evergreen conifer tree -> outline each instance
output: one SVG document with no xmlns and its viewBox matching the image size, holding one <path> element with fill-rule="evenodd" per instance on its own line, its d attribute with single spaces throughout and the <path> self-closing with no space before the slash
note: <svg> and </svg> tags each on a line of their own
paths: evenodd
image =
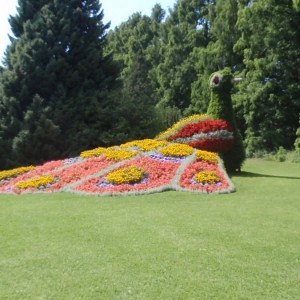
<svg viewBox="0 0 300 300">
<path fill-rule="evenodd" d="M 163 19 L 164 13 L 160 5 L 156 4 L 153 8 L 151 18 L 140 13 L 135 13 L 113 31 L 110 31 L 108 35 L 108 44 L 106 50 L 112 52 L 116 60 L 122 69 L 120 79 L 122 84 L 120 92 L 120 103 L 116 109 L 119 116 L 120 122 L 117 126 L 118 128 L 118 136 L 121 137 L 121 131 L 124 138 L 133 139 L 155 136 L 160 130 L 158 119 L 158 113 L 155 106 L 158 101 L 158 97 L 156 89 L 156 80 L 153 71 L 155 65 L 160 60 L 159 51 L 159 42 L 158 38 L 160 23 Z"/>
<path fill-rule="evenodd" d="M 197 73 L 195 66 L 197 62 L 194 58 L 193 53 L 194 49 L 201 49 L 207 46 L 209 39 L 208 34 L 208 30 L 207 10 L 209 1 L 199 0 L 178 0 L 174 6 L 165 22 L 161 27 L 161 46 L 162 60 L 156 68 L 156 73 L 158 84 L 158 91 L 160 96 L 159 107 L 166 108 L 172 108 L 182 113 L 189 107 L 191 98 L 191 87 L 197 78 Z"/>
<path fill-rule="evenodd" d="M 10 17 L 9 21 L 14 35 L 11 39 L 11 43 L 6 52 L 1 80 L 2 94 L 0 101 L 0 118 L 1 122 L 0 139 L 9 152 L 5 160 L 7 162 L 13 159 L 15 164 L 32 163 L 64 155 L 76 154 L 81 150 L 103 143 L 102 138 L 106 131 L 112 127 L 110 114 L 114 112 L 110 95 L 118 72 L 110 57 L 104 54 L 104 48 L 106 41 L 106 34 L 109 24 L 103 24 L 103 11 L 98 0 L 68 0 L 64 1 L 50 0 L 19 0 L 16 15 Z M 27 153 L 35 153 L 34 157 L 22 154 L 25 146 Z M 38 118 L 37 108 L 42 113 Z M 35 128 L 28 129 L 34 123 Z M 46 144 L 42 141 L 49 139 Z M 33 120 L 34 115 L 38 119 Z"/>
<path fill-rule="evenodd" d="M 207 21 L 209 25 L 208 34 L 208 43 L 206 47 L 198 48 L 200 47 L 194 48 L 192 55 L 194 61 L 197 74 L 197 79 L 192 83 L 191 98 L 191 103 L 189 111 L 198 113 L 206 111 L 209 103 L 210 94 L 210 90 L 207 83 L 213 71 L 227 67 L 233 68 L 236 72 L 242 68 L 242 55 L 239 55 L 233 51 L 233 47 L 240 36 L 240 33 L 236 26 L 236 23 L 238 15 L 238 1 L 234 0 L 219 0 L 217 1 L 208 1 Z"/>
<path fill-rule="evenodd" d="M 265 151 L 269 152 L 274 151 L 281 146 L 287 149 L 292 149 L 298 124 L 300 105 L 300 88 L 299 84 L 300 72 L 300 12 L 294 9 L 292 1 L 283 0 L 277 1 L 271 0 L 241 1 L 237 25 L 242 34 L 234 47 L 235 51 L 244 54 L 244 80 L 239 86 L 240 91 L 235 98 L 245 121 L 245 143 L 247 155 L 251 156 L 258 152 Z"/>
</svg>

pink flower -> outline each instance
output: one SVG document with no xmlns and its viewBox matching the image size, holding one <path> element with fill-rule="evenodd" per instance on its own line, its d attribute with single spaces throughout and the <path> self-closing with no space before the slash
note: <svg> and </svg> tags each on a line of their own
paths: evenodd
<svg viewBox="0 0 300 300">
<path fill-rule="evenodd" d="M 181 175 L 179 183 L 179 186 L 186 189 L 193 190 L 201 190 L 207 192 L 211 192 L 216 191 L 225 190 L 229 188 L 229 184 L 224 174 L 224 171 L 221 170 L 219 166 L 214 164 L 210 164 L 206 162 L 196 161 L 194 161 L 185 169 Z M 197 173 L 203 171 L 211 171 L 215 172 L 218 177 L 221 179 L 220 183 L 215 183 L 210 185 L 208 184 L 196 183 L 193 179 L 193 178 Z"/>
<path fill-rule="evenodd" d="M 148 157 L 138 157 L 138 158 L 125 162 L 118 169 L 127 167 L 132 166 L 145 170 L 146 175 L 146 179 L 141 181 L 140 183 L 130 184 L 110 185 L 100 184 L 98 183 L 105 182 L 105 178 L 108 172 L 102 176 L 85 181 L 79 185 L 74 188 L 74 190 L 79 191 L 83 191 L 93 193 L 119 193 L 131 191 L 147 191 L 147 190 L 165 186 L 168 185 L 173 178 L 181 162 L 163 161 L 159 161 L 155 159 Z"/>
</svg>

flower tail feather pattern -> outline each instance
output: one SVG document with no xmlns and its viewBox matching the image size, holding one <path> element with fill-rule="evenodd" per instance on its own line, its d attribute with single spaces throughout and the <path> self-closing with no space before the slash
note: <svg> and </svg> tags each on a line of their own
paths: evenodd
<svg viewBox="0 0 300 300">
<path fill-rule="evenodd" d="M 43 193 L 59 191 L 105 196 L 118 196 L 146 194 L 171 190 L 205 193 L 227 193 L 235 190 L 223 167 L 221 159 L 217 153 L 194 148 L 186 144 L 174 143 L 152 139 L 132 141 L 132 142 L 109 148 L 84 151 L 80 156 L 63 160 L 48 162 L 43 165 L 15 170 L 2 172 L 3 178 L 0 182 L 0 193 Z"/>
</svg>

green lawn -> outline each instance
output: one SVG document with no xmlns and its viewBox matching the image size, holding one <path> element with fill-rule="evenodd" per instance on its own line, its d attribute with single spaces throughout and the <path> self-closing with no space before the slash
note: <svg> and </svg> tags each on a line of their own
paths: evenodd
<svg viewBox="0 0 300 300">
<path fill-rule="evenodd" d="M 105 197 L 83 196 L 64 193 L 15 196 L 11 195 L 0 195 L 0 299 L 185 299 L 300 299 L 300 164 L 270 162 L 258 160 L 248 160 L 243 169 L 243 173 L 232 177 L 237 193 L 222 195 L 202 195 L 179 192 L 170 192 L 141 196 L 119 197 Z"/>
</svg>

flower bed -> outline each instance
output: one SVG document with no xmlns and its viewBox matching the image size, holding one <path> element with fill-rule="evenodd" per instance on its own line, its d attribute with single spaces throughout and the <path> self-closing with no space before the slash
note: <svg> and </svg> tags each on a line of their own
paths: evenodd
<svg viewBox="0 0 300 300">
<path fill-rule="evenodd" d="M 55 170 L 49 173 L 49 175 L 53 176 L 58 179 L 52 184 L 46 187 L 43 191 L 57 191 L 75 182 L 79 181 L 83 178 L 90 175 L 100 171 L 111 165 L 116 162 L 109 160 L 102 156 L 100 157 L 92 157 L 88 159 L 81 163 L 72 165 L 66 168 L 59 170 Z"/>
<path fill-rule="evenodd" d="M 202 150 L 197 150 L 196 153 L 196 159 L 200 161 L 212 163 L 216 164 L 217 162 L 218 164 L 218 157 L 216 153 Z"/>
<path fill-rule="evenodd" d="M 80 157 L 84 158 L 95 157 L 99 156 L 103 154 L 104 154 L 107 149 L 103 147 L 97 147 L 97 148 L 90 150 L 84 151 L 80 153 Z"/>
<path fill-rule="evenodd" d="M 65 165 L 65 160 L 55 160 L 57 161 L 52 161 L 44 163 L 43 165 L 35 166 L 36 167 L 30 166 L 27 171 L 28 172 L 23 172 L 18 175 L 14 177 L 10 177 L 8 181 L 7 179 L 1 186 L 0 184 L 0 192 L 12 192 L 14 189 L 14 185 L 19 181 L 23 181 L 28 179 L 46 174 L 51 171 L 59 168 L 63 168 Z M 19 168 L 17 169 L 21 169 L 23 168 Z"/>
<path fill-rule="evenodd" d="M 229 151 L 232 148 L 234 141 L 233 139 L 228 139 L 226 140 L 218 138 L 209 138 L 205 139 L 194 141 L 189 142 L 188 145 L 195 148 L 211 152 L 221 152 L 225 153 Z"/>
<path fill-rule="evenodd" d="M 148 151 L 164 146 L 168 144 L 168 142 L 166 141 L 151 139 L 145 139 L 143 140 L 137 140 L 125 143 L 120 145 L 121 148 L 135 148 L 145 152 Z"/>
<path fill-rule="evenodd" d="M 0 192 L 26 193 L 31 192 L 52 192 L 62 190 L 103 195 L 144 194 L 166 190 L 183 190 L 203 192 L 227 192 L 233 190 L 233 186 L 219 162 L 219 158 L 216 153 L 200 150 L 195 151 L 192 147 L 183 144 L 169 143 L 167 145 L 156 150 L 152 150 L 148 153 L 117 148 L 108 148 L 102 155 L 85 159 L 80 157 L 48 162 L 42 165 L 21 170 L 28 172 L 16 176 L 0 186 Z M 12 171 L 8 174 L 12 174 L 16 171 Z M 193 162 L 188 164 L 188 160 Z"/>
<path fill-rule="evenodd" d="M 39 189 L 48 187 L 55 181 L 55 177 L 47 175 L 43 175 L 45 176 L 41 176 L 29 179 L 23 181 L 19 181 L 15 184 L 15 188 L 22 189 L 31 189 L 29 188 L 35 189 Z"/>
<path fill-rule="evenodd" d="M 216 120 L 208 119 L 206 120 L 194 123 L 187 124 L 180 130 L 173 135 L 172 135 L 167 139 L 170 141 L 178 139 L 176 138 L 184 137 L 188 137 L 195 134 L 203 133 L 207 133 L 217 131 L 222 131 L 232 132 L 232 129 L 226 121 L 222 120 Z"/>
<path fill-rule="evenodd" d="M 15 178 L 6 184 L 0 187 L 0 192 L 15 192 L 20 193 L 27 192 L 34 192 L 38 191 L 49 192 L 57 191 L 63 188 L 68 185 L 78 181 L 87 176 L 95 173 L 115 163 L 115 161 L 111 161 L 102 156 L 103 157 L 92 157 L 81 162 L 75 159 L 72 165 L 69 161 L 67 164 L 65 160 L 49 162 L 49 163 L 36 167 L 35 170 L 19 176 Z M 42 188 L 39 186 L 29 186 L 32 179 L 35 183 L 36 178 L 43 175 L 53 176 L 56 180 L 45 185 L 41 184 Z M 28 187 L 20 189 L 20 184 L 22 185 L 26 182 L 28 183 Z"/>
<path fill-rule="evenodd" d="M 26 167 L 22 167 L 16 168 L 9 170 L 5 170 L 0 172 L 0 185 L 5 183 L 14 178 L 20 175 L 31 171 L 35 169 L 35 167 L 33 166 L 30 166 Z"/>
<path fill-rule="evenodd" d="M 79 156 L 83 158 L 98 157 L 102 155 L 105 156 L 108 160 L 112 160 L 117 161 L 128 159 L 138 154 L 138 151 L 120 149 L 119 147 L 111 147 L 107 148 L 99 147 L 94 149 L 81 152 Z"/>
<path fill-rule="evenodd" d="M 105 157 L 109 160 L 116 161 L 120 161 L 128 159 L 138 154 L 140 152 L 136 151 L 127 150 L 117 149 L 109 149 L 104 153 Z"/>
<path fill-rule="evenodd" d="M 73 190 L 79 192 L 94 193 L 108 195 L 121 194 L 130 192 L 137 193 L 144 193 L 156 191 L 161 191 L 170 188 L 170 183 L 181 163 L 168 161 L 163 162 L 149 157 L 139 157 L 129 161 L 125 162 L 116 170 L 108 171 L 105 175 L 90 179 L 89 179 L 74 187 Z M 108 178 L 111 174 L 115 174 L 119 170 L 124 170 L 124 168 L 135 168 L 143 170 L 144 175 L 146 180 L 142 180 L 138 182 L 131 184 L 119 180 L 120 184 L 111 184 L 108 182 Z"/>
<path fill-rule="evenodd" d="M 178 157 L 183 157 L 191 155 L 193 151 L 193 148 L 189 146 L 184 144 L 174 143 L 175 144 L 170 144 L 167 146 L 159 150 L 159 152 L 165 156 Z"/>
<path fill-rule="evenodd" d="M 13 193 L 68 191 L 79 193 L 88 193 L 102 195 L 116 195 L 139 194 L 158 192 L 165 190 L 176 190 L 204 192 L 229 192 L 234 190 L 233 186 L 223 168 L 219 157 L 215 152 L 221 149 L 224 151 L 232 146 L 233 136 L 230 126 L 223 120 L 210 120 L 207 115 L 194 115 L 180 121 L 160 136 L 166 136 L 172 141 L 153 139 L 135 140 L 121 145 L 107 148 L 101 147 L 81 152 L 80 156 L 63 160 L 51 161 L 39 166 L 19 168 L 0 172 L 0 192 Z"/>
<path fill-rule="evenodd" d="M 194 148 L 215 152 L 226 152 L 230 150 L 233 145 L 233 131 L 230 125 L 226 121 L 222 120 L 213 120 L 204 115 L 196 115 L 193 121 L 186 123 L 184 122 L 176 124 L 173 127 L 162 134 L 158 137 L 163 137 L 167 140 L 171 142 L 176 143 L 186 144 Z"/>
<path fill-rule="evenodd" d="M 173 135 L 184 127 L 185 125 L 197 122 L 202 121 L 209 118 L 208 115 L 204 114 L 195 114 L 188 117 L 182 119 L 169 128 L 165 131 L 159 134 L 156 138 L 160 140 L 168 140 L 169 137 Z"/>
<path fill-rule="evenodd" d="M 228 192 L 233 190 L 233 186 L 223 170 L 221 169 L 219 165 L 198 161 L 194 161 L 188 165 L 181 175 L 179 182 L 179 185 L 182 189 L 190 191 L 200 191 L 209 193 L 216 192 Z"/>
<path fill-rule="evenodd" d="M 107 175 L 106 178 L 107 182 L 114 185 L 127 184 L 133 184 L 141 182 L 145 175 L 145 171 L 143 169 L 135 167 L 136 166 L 130 166 L 112 172 Z"/>
<path fill-rule="evenodd" d="M 201 183 L 202 185 L 206 185 L 206 184 L 210 185 L 219 183 L 222 180 L 218 176 L 215 171 L 201 171 L 197 173 L 193 176 L 194 183 Z"/>
</svg>

